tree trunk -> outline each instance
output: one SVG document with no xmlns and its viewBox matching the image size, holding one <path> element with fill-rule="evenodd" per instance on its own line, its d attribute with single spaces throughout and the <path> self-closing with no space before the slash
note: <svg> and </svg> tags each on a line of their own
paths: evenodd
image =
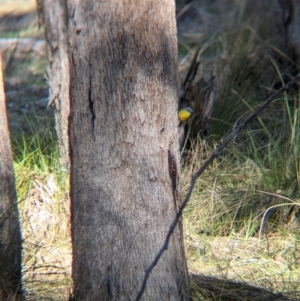
<svg viewBox="0 0 300 301">
<path fill-rule="evenodd" d="M 300 61 L 300 2 L 297 0 L 278 0 L 280 5 L 281 11 L 281 19 L 284 30 L 287 46 L 291 47 L 294 55 L 294 59 L 299 67 Z"/>
<path fill-rule="evenodd" d="M 290 42 L 293 46 L 295 50 L 297 65 L 298 63 L 298 67 L 300 63 L 300 5 L 299 1 L 293 0 L 292 3 L 293 3 L 292 8 L 292 16 L 290 28 L 289 27 Z"/>
<path fill-rule="evenodd" d="M 0 54 L 0 300 L 22 300 L 21 277 L 21 237 L 18 212 L 16 198 L 15 183 L 13 167 L 13 163 L 7 117 L 6 116 L 6 107 L 3 81 L 1 52 Z"/>
<path fill-rule="evenodd" d="M 65 1 L 55 0 L 37 0 L 37 4 L 39 17 L 39 25 L 44 24 L 48 49 L 48 56 L 50 65 L 47 71 L 49 87 L 49 102 L 48 106 L 54 106 L 55 110 L 55 124 L 59 147 L 60 156 L 62 165 L 69 171 L 69 145 L 68 126 L 70 109 L 69 88 L 70 83 L 69 72 L 68 45 L 66 29 L 67 25 L 66 5 Z"/>
<path fill-rule="evenodd" d="M 70 89 L 71 107 L 70 114 L 71 200 L 74 300 L 134 300 L 140 288 L 146 268 L 150 265 L 162 245 L 179 204 L 178 191 L 179 157 L 177 107 L 178 109 L 177 76 L 177 48 L 174 1 L 170 0 L 113 0 L 109 1 L 87 0 L 85 1 L 68 1 L 70 78 Z M 180 225 L 173 234 L 168 248 L 150 275 L 142 300 L 189 300 L 189 284 L 183 244 L 182 229 Z"/>
</svg>

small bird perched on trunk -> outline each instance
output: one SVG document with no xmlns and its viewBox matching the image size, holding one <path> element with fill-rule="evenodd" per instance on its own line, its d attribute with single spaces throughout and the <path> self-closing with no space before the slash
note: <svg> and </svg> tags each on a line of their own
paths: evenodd
<svg viewBox="0 0 300 301">
<path fill-rule="evenodd" d="M 191 107 L 187 106 L 182 108 L 181 108 L 178 113 L 178 117 L 179 121 L 180 121 L 178 126 L 179 130 L 179 139 L 180 147 L 182 148 L 184 143 L 185 135 L 185 126 L 187 122 L 191 117 L 193 113 L 193 109 Z"/>
<path fill-rule="evenodd" d="M 180 122 L 179 125 L 180 126 L 189 120 L 193 113 L 193 109 L 190 107 L 185 107 L 181 109 L 180 109 L 178 113 L 178 117 Z"/>
</svg>

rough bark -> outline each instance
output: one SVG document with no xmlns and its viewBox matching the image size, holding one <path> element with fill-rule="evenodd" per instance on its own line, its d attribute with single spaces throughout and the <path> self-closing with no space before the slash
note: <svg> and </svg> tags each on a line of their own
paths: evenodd
<svg viewBox="0 0 300 301">
<path fill-rule="evenodd" d="M 174 1 L 170 0 L 123 0 L 101 1 L 95 0 L 77 1 L 68 1 L 69 26 L 70 90 L 71 103 L 70 112 L 71 195 L 74 300 L 134 300 L 140 287 L 145 271 L 162 245 L 179 203 L 178 191 L 179 157 L 177 109 L 178 105 L 177 84 L 177 48 Z M 176 228 L 167 250 L 150 275 L 142 300 L 189 300 L 189 283 L 184 251 L 182 230 L 181 226 Z"/>
<path fill-rule="evenodd" d="M 49 107 L 54 106 L 55 112 L 55 122 L 56 130 L 59 146 L 60 156 L 62 164 L 69 171 L 69 145 L 68 126 L 70 109 L 69 88 L 70 83 L 69 72 L 68 46 L 67 41 L 67 21 L 65 1 L 57 0 L 37 0 L 37 4 L 39 16 L 39 24 L 44 24 L 47 44 L 48 54 L 50 65 L 47 71 L 49 87 Z"/>
<path fill-rule="evenodd" d="M 1 54 L 0 52 L 0 300 L 22 300 L 21 279 L 21 237 L 19 223 L 19 219 L 16 199 L 15 182 L 14 176 L 12 155 L 6 110 L 5 95 L 3 81 Z"/>
</svg>

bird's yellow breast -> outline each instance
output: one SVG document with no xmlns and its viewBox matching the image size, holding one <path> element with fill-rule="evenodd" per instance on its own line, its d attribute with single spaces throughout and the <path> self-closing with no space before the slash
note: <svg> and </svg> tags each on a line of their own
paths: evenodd
<svg viewBox="0 0 300 301">
<path fill-rule="evenodd" d="M 178 113 L 178 117 L 180 121 L 180 122 L 184 123 L 185 122 L 191 117 L 192 113 L 192 112 L 191 108 L 182 108 Z"/>
</svg>

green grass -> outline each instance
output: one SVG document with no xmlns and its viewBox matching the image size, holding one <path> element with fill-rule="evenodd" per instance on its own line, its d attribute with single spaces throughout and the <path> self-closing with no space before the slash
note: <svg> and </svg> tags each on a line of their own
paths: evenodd
<svg viewBox="0 0 300 301">
<path fill-rule="evenodd" d="M 71 287 L 70 270 L 71 251 L 70 232 L 68 186 L 69 188 L 68 175 L 60 165 L 58 151 L 58 147 L 53 129 L 49 128 L 43 130 L 17 140 L 13 141 L 14 161 L 14 165 L 20 217 L 23 240 L 23 258 L 22 267 L 24 288 L 28 296 L 34 296 L 39 300 L 43 300 L 50 297 L 54 300 L 66 300 Z"/>
</svg>

